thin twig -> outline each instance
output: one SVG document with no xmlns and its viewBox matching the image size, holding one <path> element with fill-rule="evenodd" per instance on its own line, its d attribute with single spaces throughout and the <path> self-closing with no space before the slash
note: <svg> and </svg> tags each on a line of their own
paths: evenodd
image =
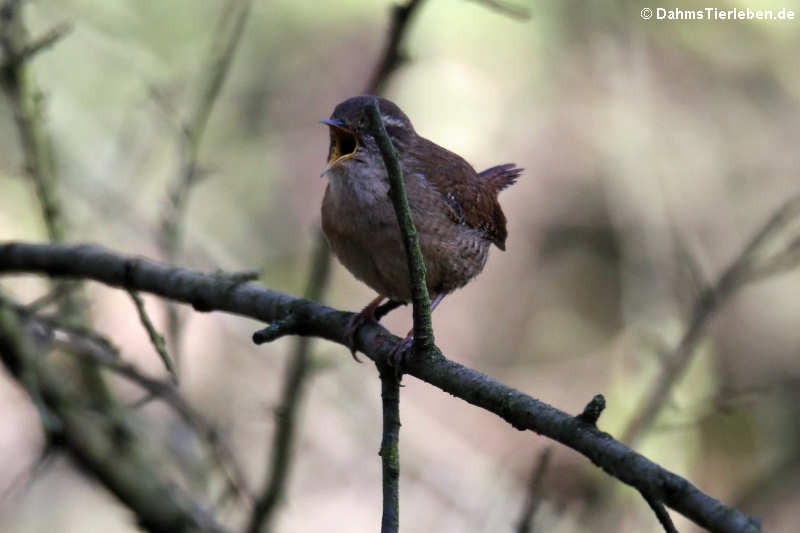
<svg viewBox="0 0 800 533">
<path fill-rule="evenodd" d="M 35 461 L 13 477 L 9 484 L 0 494 L 0 503 L 7 501 L 13 494 L 25 491 L 31 484 L 51 466 L 56 456 L 57 452 L 55 448 L 51 446 L 45 446 L 41 451 Z"/>
<path fill-rule="evenodd" d="M 147 448 L 130 425 L 130 419 L 123 407 L 107 401 L 105 397 L 93 398 L 93 390 L 80 387 L 63 378 L 62 371 L 50 365 L 47 359 L 39 353 L 31 337 L 23 333 L 25 329 L 16 312 L 7 306 L 0 304 L 0 356 L 6 368 L 18 378 L 23 371 L 33 373 L 36 379 L 23 382 L 29 392 L 43 399 L 61 423 L 58 439 L 74 460 L 114 494 L 134 512 L 141 527 L 155 533 L 187 533 L 201 531 L 221 533 L 225 530 L 194 501 L 174 484 L 167 481 L 155 466 L 157 462 L 146 453 Z"/>
<path fill-rule="evenodd" d="M 3 4 L 0 19 L 0 48 L 4 53 L 6 60 L 0 67 L 0 88 L 8 100 L 13 113 L 21 147 L 24 157 L 24 169 L 34 187 L 48 238 L 51 242 L 63 242 L 66 236 L 66 224 L 63 214 L 63 208 L 57 185 L 56 166 L 51 139 L 45 127 L 44 98 L 28 71 L 28 62 L 38 53 L 48 48 L 68 31 L 68 25 L 57 26 L 38 40 L 31 41 L 22 17 L 22 2 L 7 1 Z M 54 291 L 66 293 L 59 300 L 59 314 L 78 323 L 86 320 L 84 303 L 75 284 L 69 287 L 60 287 L 54 282 Z"/>
<path fill-rule="evenodd" d="M 166 368 L 175 384 L 179 383 L 175 366 L 172 359 L 167 351 L 166 344 L 162 335 L 157 332 L 146 311 L 143 300 L 139 294 L 135 291 L 129 290 L 128 292 L 134 303 L 140 320 L 146 331 L 150 341 Z"/>
<path fill-rule="evenodd" d="M 269 453 L 268 476 L 263 489 L 255 503 L 247 531 L 253 533 L 270 530 L 275 510 L 285 491 L 290 469 L 298 416 L 309 371 L 311 338 L 301 336 L 297 341 L 285 375 L 281 397 L 281 404 L 276 411 L 277 424 Z M 324 260 L 323 256 L 328 254 L 328 247 L 324 239 L 316 238 L 317 245 L 312 257 L 312 271 L 305 292 L 305 297 L 314 301 L 320 298 L 328 282 L 330 270 L 330 261 Z"/>
<path fill-rule="evenodd" d="M 659 522 L 667 533 L 678 533 L 678 532 L 668 512 L 662 503 L 648 495 L 646 492 L 640 491 L 641 494 L 655 514 Z"/>
<path fill-rule="evenodd" d="M 93 361 L 138 385 L 147 391 L 150 398 L 162 401 L 171 407 L 189 427 L 191 427 L 206 446 L 212 459 L 223 476 L 230 492 L 243 499 L 250 502 L 253 498 L 247 484 L 246 478 L 233 453 L 221 437 L 217 429 L 185 401 L 171 383 L 167 383 L 147 376 L 143 374 L 131 364 L 105 357 L 99 357 L 97 352 L 85 351 L 80 354 L 92 357 Z"/>
<path fill-rule="evenodd" d="M 17 52 L 17 55 L 10 59 L 16 62 L 24 62 L 29 60 L 39 53 L 50 47 L 69 33 L 72 29 L 71 23 L 62 23 L 47 31 L 44 35 L 27 44 Z"/>
<path fill-rule="evenodd" d="M 703 289 L 707 286 L 708 282 L 701 266 L 695 254 L 692 254 L 688 244 L 681 234 L 675 223 L 675 219 L 671 217 L 669 226 L 672 244 L 672 246 L 675 251 L 675 264 L 680 266 L 681 270 L 679 274 L 682 278 L 677 281 L 680 286 L 687 285 L 687 293 L 680 296 L 688 301 L 694 302 Z"/>
<path fill-rule="evenodd" d="M 151 399 L 162 401 L 173 409 L 188 426 L 194 430 L 202 442 L 204 442 L 212 459 L 222 474 L 230 491 L 246 501 L 252 500 L 244 474 L 233 453 L 224 441 L 215 427 L 185 401 L 173 384 L 146 376 L 133 365 L 122 360 L 119 354 L 107 339 L 95 333 L 91 336 L 85 336 L 86 332 L 72 330 L 65 326 L 64 331 L 70 336 L 70 340 L 65 347 L 73 349 L 77 355 L 88 358 L 89 360 L 142 387 Z M 50 323 L 51 328 L 55 324 Z"/>
<path fill-rule="evenodd" d="M 378 94 L 382 92 L 390 76 L 404 61 L 404 56 L 400 51 L 409 25 L 414 15 L 424 0 L 409 0 L 405 5 L 399 4 L 392 6 L 391 18 L 389 30 L 389 36 L 380 60 L 364 92 L 368 94 Z"/>
<path fill-rule="evenodd" d="M 54 285 L 50 291 L 26 305 L 26 308 L 29 312 L 34 313 L 38 312 L 54 304 L 59 303 L 61 299 L 70 294 L 74 289 L 74 283 L 66 281 Z"/>
<path fill-rule="evenodd" d="M 381 152 L 390 182 L 389 194 L 401 230 L 410 277 L 413 311 L 413 323 L 415 352 L 426 351 L 435 346 L 431 317 L 431 303 L 427 287 L 425 265 L 405 190 L 402 167 L 395 149 L 382 121 L 378 98 L 375 98 L 368 111 L 373 133 Z M 397 362 L 397 368 L 390 369 L 386 361 L 379 364 L 382 386 L 383 416 L 383 436 L 380 454 L 382 458 L 383 486 L 383 502 L 382 533 L 397 533 L 399 525 L 399 430 L 400 426 L 399 409 L 399 379 L 401 362 Z"/>
<path fill-rule="evenodd" d="M 687 330 L 670 357 L 665 358 L 661 374 L 623 433 L 622 442 L 633 445 L 655 420 L 675 384 L 683 374 L 696 351 L 707 325 L 730 296 L 747 283 L 761 279 L 764 271 L 769 271 L 776 263 L 785 268 L 796 265 L 794 242 L 761 264 L 758 260 L 763 248 L 793 220 L 800 215 L 800 195 L 791 198 L 772 214 L 763 226 L 758 230 L 736 258 L 711 287 L 702 291 L 696 300 Z M 784 261 L 784 257 L 792 257 L 793 261 Z"/>
<path fill-rule="evenodd" d="M 544 477 L 548 467 L 551 456 L 551 448 L 547 446 L 538 456 L 534 466 L 532 472 L 528 486 L 527 497 L 517 524 L 516 533 L 532 533 L 534 530 L 534 519 L 542 500 L 543 486 Z"/>
<path fill-rule="evenodd" d="M 11 105 L 25 159 L 24 167 L 35 188 L 49 240 L 55 242 L 64 241 L 64 232 L 61 202 L 56 190 L 54 165 L 51 142 L 43 127 L 43 98 L 31 79 L 27 69 L 26 59 L 34 57 L 30 54 L 23 56 L 23 51 L 31 46 L 26 28 L 22 20 L 21 3 L 9 2 L 3 6 L 3 15 L 0 19 L 0 44 L 7 59 L 0 72 L 0 85 Z"/>
<path fill-rule="evenodd" d="M 380 371 L 383 427 L 381 446 L 379 452 L 382 462 L 382 484 L 383 508 L 381 526 L 381 533 L 397 533 L 399 528 L 399 474 L 400 470 L 399 457 L 399 432 L 401 424 L 399 411 L 400 383 L 396 371 L 385 364 L 380 364 Z"/>
<path fill-rule="evenodd" d="M 185 214 L 190 193 L 201 174 L 198 165 L 199 148 L 212 110 L 225 81 L 244 30 L 252 0 L 229 0 L 218 23 L 205 70 L 199 84 L 199 96 L 192 112 L 184 124 L 179 138 L 181 150 L 181 165 L 169 189 L 167 205 L 161 217 L 161 228 L 159 245 L 166 261 L 170 263 L 177 263 L 182 252 Z M 167 303 L 166 309 L 167 319 L 167 336 L 170 346 L 170 351 L 176 359 L 176 364 L 180 361 L 182 330 L 182 322 L 177 309 L 174 305 Z"/>
<path fill-rule="evenodd" d="M 410 277 L 413 311 L 414 345 L 419 347 L 418 351 L 426 350 L 435 344 L 430 307 L 431 303 L 426 281 L 425 265 L 419 242 L 417 231 L 413 221 L 406 194 L 402 167 L 397 153 L 387 133 L 381 117 L 378 98 L 367 109 L 372 125 L 372 130 L 383 157 L 390 184 L 389 193 L 400 228 L 407 259 Z"/>
<path fill-rule="evenodd" d="M 470 0 L 474 2 L 482 4 L 507 16 L 521 20 L 528 20 L 530 17 L 530 12 L 527 8 L 510 3 L 497 0 Z"/>
<path fill-rule="evenodd" d="M 0 46 L 4 50 L 7 60 L 0 70 L 0 87 L 10 102 L 24 158 L 24 168 L 34 187 L 48 238 L 52 242 L 61 242 L 67 239 L 67 225 L 58 186 L 57 166 L 51 137 L 45 126 L 45 100 L 27 67 L 30 61 L 38 53 L 48 48 L 67 32 L 65 26 L 57 27 L 38 40 L 31 41 L 22 14 L 22 2 L 8 1 L 0 7 Z M 86 325 L 89 321 L 86 302 L 79 283 L 58 288 L 63 281 L 50 280 L 55 292 L 63 292 L 64 296 L 58 299 L 58 316 L 76 325 Z M 91 399 L 100 403 L 110 401 L 110 393 L 93 365 L 80 365 L 80 376 L 83 386 L 90 392 Z M 31 393 L 36 402 L 46 426 L 51 420 L 49 412 L 36 396 L 36 388 Z"/>
<path fill-rule="evenodd" d="M 13 309 L 21 318 L 38 326 L 38 330 L 56 345 L 94 365 L 99 365 L 143 388 L 147 393 L 148 400 L 160 400 L 172 408 L 177 415 L 191 428 L 195 431 L 199 438 L 206 446 L 212 459 L 225 479 L 230 490 L 243 499 L 252 500 L 245 478 L 232 452 L 220 437 L 213 425 L 187 403 L 172 383 L 148 377 L 131 364 L 123 361 L 118 349 L 105 337 L 94 331 L 83 327 L 75 327 L 64 323 L 57 319 L 38 316 L 26 306 L 18 306 L 0 297 L 0 305 Z"/>
</svg>

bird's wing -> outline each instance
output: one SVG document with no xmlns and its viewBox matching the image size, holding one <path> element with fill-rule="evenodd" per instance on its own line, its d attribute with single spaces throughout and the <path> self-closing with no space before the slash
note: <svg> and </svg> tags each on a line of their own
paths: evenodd
<svg viewBox="0 0 800 533">
<path fill-rule="evenodd" d="M 497 200 L 497 194 L 504 188 L 514 183 L 522 170 L 511 164 L 496 166 L 477 174 L 471 165 L 459 156 L 421 137 L 422 146 L 417 147 L 419 151 L 426 154 L 424 161 L 416 161 L 412 171 L 423 175 L 430 185 L 439 192 L 448 210 L 449 216 L 456 222 L 480 230 L 500 249 L 504 251 L 507 234 L 505 217 Z M 424 146 L 425 142 L 434 146 Z"/>
</svg>

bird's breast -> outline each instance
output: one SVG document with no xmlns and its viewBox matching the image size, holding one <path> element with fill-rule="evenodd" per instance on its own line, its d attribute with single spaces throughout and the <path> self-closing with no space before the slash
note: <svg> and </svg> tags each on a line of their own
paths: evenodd
<svg viewBox="0 0 800 533">
<path fill-rule="evenodd" d="M 381 294 L 396 299 L 407 299 L 408 281 L 404 252 L 397 222 L 388 194 L 388 184 L 338 171 L 329 176 L 330 180 L 322 204 L 322 229 L 334 253 L 345 267 L 356 277 Z"/>
</svg>

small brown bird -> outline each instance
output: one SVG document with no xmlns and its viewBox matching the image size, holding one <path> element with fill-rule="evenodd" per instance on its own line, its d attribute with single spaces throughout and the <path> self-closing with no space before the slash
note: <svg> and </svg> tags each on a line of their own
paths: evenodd
<svg viewBox="0 0 800 533">
<path fill-rule="evenodd" d="M 379 107 L 384 125 L 398 154 L 402 168 L 408 201 L 425 261 L 427 286 L 435 308 L 444 296 L 467 283 L 484 269 L 491 243 L 504 251 L 507 234 L 506 219 L 497 200 L 498 193 L 515 182 L 522 170 L 513 164 L 500 165 L 478 173 L 464 159 L 417 134 L 408 118 L 399 107 L 387 99 L 379 98 Z M 348 99 L 336 106 L 330 119 L 321 121 L 330 128 L 330 145 L 327 166 L 322 175 L 329 179 L 322 204 L 322 229 L 334 253 L 350 272 L 377 292 L 378 296 L 351 321 L 347 332 L 350 342 L 360 326 L 373 319 L 375 310 L 385 298 L 403 302 L 411 301 L 410 283 L 406 255 L 397 219 L 388 193 L 390 185 L 383 158 L 371 130 L 367 109 L 374 102 L 375 96 L 364 95 Z M 410 332 L 401 350 L 406 351 L 412 338 Z"/>
</svg>

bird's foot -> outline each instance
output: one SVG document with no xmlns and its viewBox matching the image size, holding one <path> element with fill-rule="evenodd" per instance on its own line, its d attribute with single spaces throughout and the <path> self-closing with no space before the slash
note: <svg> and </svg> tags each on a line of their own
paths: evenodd
<svg viewBox="0 0 800 533">
<path fill-rule="evenodd" d="M 403 365 L 411 354 L 414 342 L 414 337 L 413 330 L 410 330 L 404 340 L 397 344 L 387 355 L 386 361 L 388 365 L 394 369 L 397 376 L 401 374 Z"/>
<path fill-rule="evenodd" d="M 364 325 L 371 322 L 376 322 L 375 314 L 375 310 L 385 298 L 379 295 L 363 309 L 351 318 L 345 328 L 344 335 L 345 341 L 350 348 L 351 354 L 357 363 L 362 361 L 356 356 L 355 337 L 359 329 Z"/>
<path fill-rule="evenodd" d="M 367 315 L 362 311 L 352 317 L 345 328 L 344 334 L 345 340 L 350 349 L 352 357 L 355 361 L 360 363 L 361 361 L 356 354 L 355 339 L 355 335 L 362 326 L 369 322 L 374 321 L 374 316 Z"/>
</svg>

